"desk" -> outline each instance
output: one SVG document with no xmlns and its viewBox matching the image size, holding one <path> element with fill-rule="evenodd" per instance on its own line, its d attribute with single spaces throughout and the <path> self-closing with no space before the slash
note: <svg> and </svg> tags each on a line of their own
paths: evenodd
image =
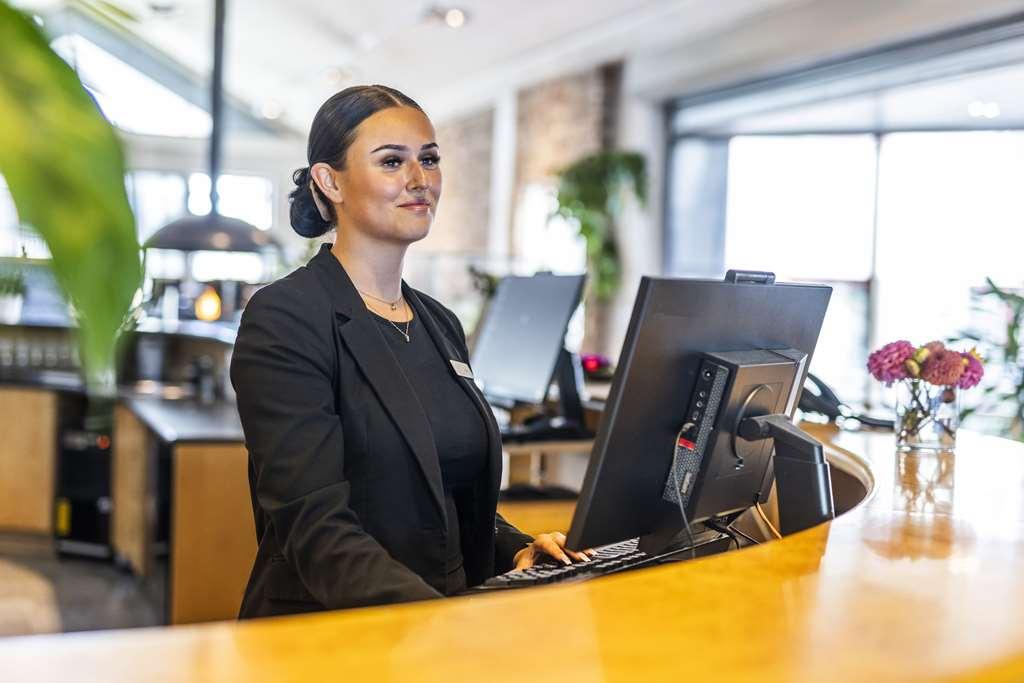
<svg viewBox="0 0 1024 683">
<path fill-rule="evenodd" d="M 502 451 L 509 458 L 505 473 L 509 484 L 525 483 L 535 486 L 542 486 L 546 484 L 565 485 L 578 492 L 587 460 L 593 448 L 593 439 L 577 440 L 529 442 L 518 443 L 514 442 L 503 443 Z M 572 482 L 559 481 L 562 468 L 562 460 L 573 455 L 584 456 L 576 459 L 584 464 L 576 476 L 569 476 Z"/>
<path fill-rule="evenodd" d="M 939 680 L 1024 680 L 1024 445 L 963 432 L 956 457 L 930 463 L 895 456 L 891 434 L 828 434 L 830 455 L 864 463 L 874 485 L 866 502 L 832 522 L 774 542 L 722 555 L 580 583 L 441 601 L 239 623 L 232 622 L 150 630 L 17 638 L 0 641 L 0 669 L 8 680 L 199 681 L 466 680 L 663 680 L 685 676 L 691 680 L 796 681 Z"/>
<path fill-rule="evenodd" d="M 247 453 L 235 404 L 226 402 L 210 405 L 155 399 L 128 398 L 115 408 L 115 441 L 112 471 L 113 512 L 111 542 L 118 557 L 140 576 L 150 575 L 156 522 L 159 450 L 169 449 L 170 522 L 168 559 L 167 614 L 170 623 L 179 624 L 230 618 L 237 614 L 256 551 L 255 532 L 248 486 Z"/>
<path fill-rule="evenodd" d="M 47 388 L 0 385 L 0 429 L 4 442 L 0 450 L 0 530 L 25 532 L 51 538 L 54 532 L 53 515 L 56 486 L 58 399 L 56 392 Z"/>
</svg>

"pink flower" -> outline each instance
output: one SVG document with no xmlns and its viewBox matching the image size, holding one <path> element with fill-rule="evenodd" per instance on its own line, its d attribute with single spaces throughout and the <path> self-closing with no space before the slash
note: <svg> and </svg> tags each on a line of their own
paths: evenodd
<svg viewBox="0 0 1024 683">
<path fill-rule="evenodd" d="M 984 374 L 984 368 L 980 359 L 975 355 L 969 352 L 961 352 L 961 357 L 966 360 L 966 364 L 957 385 L 960 389 L 969 389 L 979 384 Z"/>
<path fill-rule="evenodd" d="M 908 375 L 903 363 L 915 353 L 915 347 L 908 341 L 900 340 L 887 344 L 870 354 L 867 365 L 870 374 L 877 380 L 889 386 L 895 381 L 905 379 Z"/>
<path fill-rule="evenodd" d="M 963 358 L 960 353 L 943 348 L 932 352 L 922 366 L 921 378 L 934 385 L 947 386 L 957 385 L 965 369 Z"/>
</svg>

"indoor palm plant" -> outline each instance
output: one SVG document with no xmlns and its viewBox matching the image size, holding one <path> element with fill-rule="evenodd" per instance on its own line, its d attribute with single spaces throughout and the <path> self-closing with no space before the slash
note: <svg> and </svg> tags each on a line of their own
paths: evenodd
<svg viewBox="0 0 1024 683">
<path fill-rule="evenodd" d="M 94 393 L 111 394 L 114 388 L 114 344 L 142 279 L 139 247 L 124 182 L 125 170 L 121 146 L 117 136 L 71 68 L 52 51 L 34 21 L 0 0 L 0 170 L 11 192 L 21 221 L 31 226 L 45 240 L 52 255 L 51 266 L 56 279 L 75 312 L 87 387 Z"/>
<path fill-rule="evenodd" d="M 619 151 L 602 151 L 580 159 L 558 173 L 557 207 L 554 214 L 574 222 L 586 243 L 589 276 L 596 298 L 602 301 L 608 301 L 617 290 L 621 277 L 621 268 L 614 222 L 619 217 L 628 191 L 642 202 L 646 202 L 646 175 L 644 158 L 638 153 Z"/>
<path fill-rule="evenodd" d="M 977 293 L 978 298 L 998 300 L 1000 306 L 999 314 L 1005 327 L 1002 340 L 995 340 L 984 334 L 974 331 L 965 332 L 951 341 L 967 341 L 978 345 L 986 357 L 997 361 L 1001 366 L 1003 372 L 994 376 L 992 381 L 982 388 L 980 399 L 976 404 L 962 411 L 961 416 L 964 420 L 972 414 L 996 417 L 1000 424 L 999 434 L 1006 437 L 1024 441 L 1024 342 L 1022 326 L 1024 322 L 1024 296 L 997 286 L 991 278 L 987 278 L 985 289 Z"/>
<path fill-rule="evenodd" d="M 629 195 L 636 197 L 642 204 L 646 202 L 646 173 L 644 157 L 638 153 L 612 150 L 606 150 L 581 158 L 558 173 L 557 207 L 552 214 L 573 222 L 586 244 L 588 281 L 586 300 L 588 311 L 588 329 L 589 347 L 602 352 L 607 306 L 620 285 L 622 272 L 615 224 Z"/>
</svg>

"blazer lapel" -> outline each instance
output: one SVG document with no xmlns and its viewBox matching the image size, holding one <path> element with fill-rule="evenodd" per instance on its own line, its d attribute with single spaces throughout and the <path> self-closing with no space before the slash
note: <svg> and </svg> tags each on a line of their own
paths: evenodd
<svg viewBox="0 0 1024 683">
<path fill-rule="evenodd" d="M 413 453 L 423 472 L 446 531 L 447 522 L 441 471 L 433 435 L 427 417 L 410 383 L 341 264 L 330 251 L 330 245 L 323 245 L 320 251 L 309 264 L 332 293 L 336 309 L 335 318 L 340 337 Z"/>
<path fill-rule="evenodd" d="M 448 370 L 455 376 L 457 384 L 469 395 L 484 422 L 488 438 L 488 463 L 492 481 L 491 490 L 496 491 L 500 485 L 501 469 L 501 439 L 494 416 L 486 399 L 473 379 L 463 377 L 457 373 L 449 361 Z M 457 347 L 442 330 L 441 325 L 414 290 L 403 282 L 403 293 L 420 315 L 420 321 L 437 346 L 445 356 L 446 361 L 456 360 L 468 364 L 469 360 Z"/>
</svg>

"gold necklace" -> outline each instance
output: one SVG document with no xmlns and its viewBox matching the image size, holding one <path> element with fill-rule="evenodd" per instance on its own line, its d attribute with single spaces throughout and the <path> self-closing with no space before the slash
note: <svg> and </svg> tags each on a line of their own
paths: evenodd
<svg viewBox="0 0 1024 683">
<path fill-rule="evenodd" d="M 357 289 L 357 290 L 361 295 L 388 305 L 392 311 L 396 311 L 399 302 L 403 301 L 403 297 L 401 294 L 396 300 L 392 301 L 387 300 L 373 295 L 365 292 Z"/>
<path fill-rule="evenodd" d="M 406 310 L 408 318 L 405 322 L 405 327 L 404 332 L 401 327 L 393 321 L 387 318 L 380 316 L 399 332 L 404 338 L 407 344 L 411 341 L 409 332 L 412 318 L 412 314 L 407 302 L 404 302 L 404 306 Z M 368 310 L 369 306 L 367 306 Z"/>
</svg>

